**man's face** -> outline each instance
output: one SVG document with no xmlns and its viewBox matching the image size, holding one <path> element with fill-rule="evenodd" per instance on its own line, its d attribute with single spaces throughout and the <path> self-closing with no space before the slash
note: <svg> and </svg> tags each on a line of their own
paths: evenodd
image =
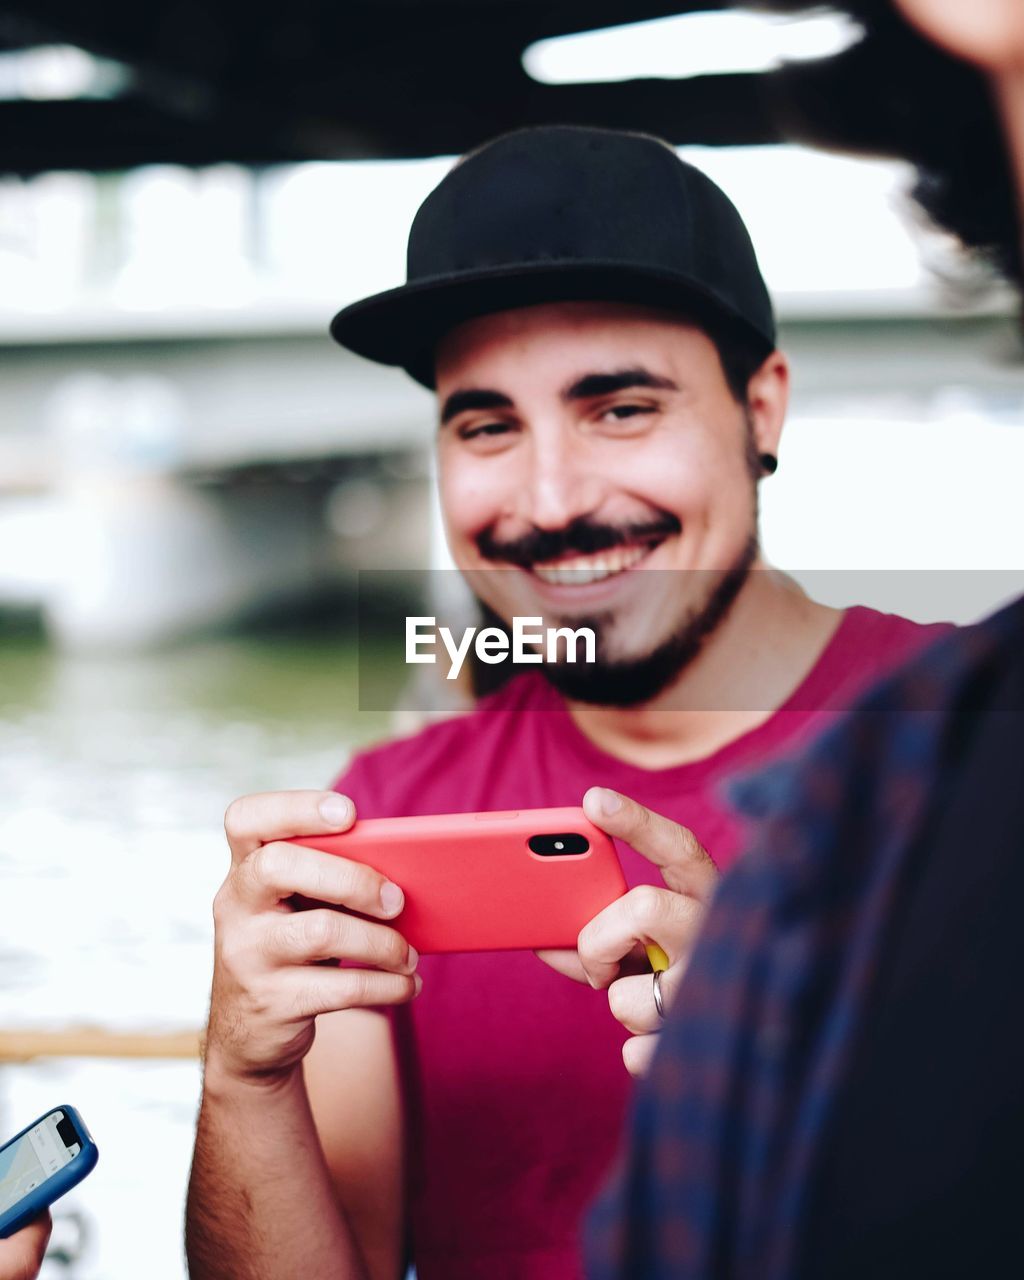
<svg viewBox="0 0 1024 1280">
<path fill-rule="evenodd" d="M 602 698 L 599 691 L 610 667 L 627 670 L 661 652 L 660 666 L 677 669 L 693 656 L 694 644 L 678 640 L 715 625 L 740 585 L 756 549 L 756 494 L 748 416 L 729 391 L 714 344 L 703 332 L 667 313 L 628 305 L 586 302 L 534 306 L 469 321 L 448 335 L 437 350 L 436 378 L 441 421 L 438 444 L 441 503 L 451 552 L 476 594 L 507 622 L 513 616 L 543 616 L 546 625 L 596 626 L 598 641 L 597 695 L 587 700 L 625 702 L 646 700 L 626 694 Z M 632 691 L 652 696 L 649 678 Z M 653 681 L 663 688 L 672 669 Z"/>
</svg>

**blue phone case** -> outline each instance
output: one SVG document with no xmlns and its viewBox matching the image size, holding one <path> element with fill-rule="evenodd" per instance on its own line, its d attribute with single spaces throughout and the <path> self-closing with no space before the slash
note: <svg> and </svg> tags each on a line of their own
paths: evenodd
<svg viewBox="0 0 1024 1280">
<path fill-rule="evenodd" d="M 98 1158 L 98 1149 L 76 1109 L 67 1105 L 59 1105 L 52 1108 L 27 1126 L 18 1134 L 0 1147 L 0 1152 L 11 1146 L 54 1111 L 62 1111 L 71 1121 L 81 1141 L 81 1151 L 67 1164 L 0 1215 L 0 1238 L 7 1238 L 29 1223 L 56 1200 L 84 1179 L 96 1165 Z"/>
</svg>

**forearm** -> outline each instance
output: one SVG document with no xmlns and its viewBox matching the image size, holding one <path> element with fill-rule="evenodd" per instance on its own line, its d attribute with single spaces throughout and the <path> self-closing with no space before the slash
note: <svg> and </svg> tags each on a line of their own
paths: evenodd
<svg viewBox="0 0 1024 1280">
<path fill-rule="evenodd" d="M 292 1280 L 299 1275 L 315 1280 L 367 1280 L 357 1244 L 336 1199 L 312 1118 L 300 1068 L 271 1086 L 229 1081 L 208 1065 L 199 1119 L 186 1214 L 186 1249 L 191 1280 Z"/>
</svg>

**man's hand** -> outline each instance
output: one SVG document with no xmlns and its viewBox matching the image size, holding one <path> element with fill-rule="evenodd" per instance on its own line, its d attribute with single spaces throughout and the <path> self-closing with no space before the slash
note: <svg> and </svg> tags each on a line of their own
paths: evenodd
<svg viewBox="0 0 1024 1280">
<path fill-rule="evenodd" d="M 52 1224 L 49 1212 L 45 1212 L 31 1223 L 8 1238 L 0 1240 L 0 1280 L 35 1280 L 39 1272 L 52 1229 Z"/>
<path fill-rule="evenodd" d="M 656 943 L 667 955 L 671 966 L 659 980 L 666 1010 L 678 990 L 718 876 L 712 860 L 690 830 L 609 789 L 594 787 L 585 794 L 582 805 L 589 820 L 613 837 L 622 840 L 658 867 L 667 888 L 645 885 L 635 887 L 588 922 L 579 935 L 576 952 L 548 951 L 538 953 L 544 961 L 563 973 L 607 992 L 612 1015 L 632 1034 L 623 1047 L 623 1061 L 632 1075 L 644 1075 L 655 1050 L 661 1021 L 654 999 L 654 981 L 644 947 Z"/>
<path fill-rule="evenodd" d="M 224 820 L 233 865 L 214 902 L 215 961 L 206 1057 L 207 1069 L 233 1080 L 274 1082 L 291 1073 L 311 1047 L 317 1014 L 349 1008 L 403 1003 L 419 992 L 420 979 L 413 974 L 419 957 L 395 928 L 327 907 L 294 912 L 286 901 L 295 894 L 383 920 L 397 917 L 405 902 L 400 888 L 366 865 L 286 842 L 287 837 L 343 832 L 356 821 L 353 801 L 332 792 L 301 791 L 248 796 L 232 803 Z M 338 968 L 344 959 L 370 968 Z"/>
</svg>

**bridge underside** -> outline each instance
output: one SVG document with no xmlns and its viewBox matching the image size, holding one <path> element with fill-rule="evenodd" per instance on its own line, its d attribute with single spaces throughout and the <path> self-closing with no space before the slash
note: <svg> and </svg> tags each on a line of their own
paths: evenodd
<svg viewBox="0 0 1024 1280">
<path fill-rule="evenodd" d="M 543 0 L 350 0 L 342 4 L 318 0 L 242 6 L 230 0 L 81 3 L 77 0 L 4 0 L 0 7 L 0 49 L 17 50 L 52 43 L 67 43 L 114 62 L 122 70 L 115 89 L 90 101 L 0 101 L 0 169 L 24 173 L 60 168 L 119 170 L 145 163 L 209 164 L 228 160 L 255 165 L 305 160 L 457 154 L 506 129 L 553 121 L 644 129 L 679 143 L 765 143 L 779 140 L 771 103 L 773 84 L 768 74 L 704 75 L 681 81 L 647 79 L 611 84 L 544 85 L 530 78 L 522 64 L 522 52 L 537 40 L 697 10 L 730 6 L 701 0 L 568 0 L 555 6 Z"/>
</svg>

